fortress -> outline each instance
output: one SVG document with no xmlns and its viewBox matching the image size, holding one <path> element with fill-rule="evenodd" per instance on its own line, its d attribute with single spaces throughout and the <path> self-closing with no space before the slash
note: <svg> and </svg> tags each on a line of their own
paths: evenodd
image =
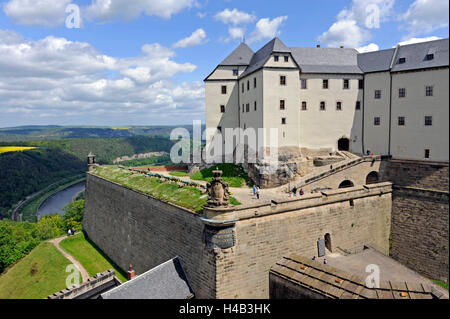
<svg viewBox="0 0 450 319">
<path fill-rule="evenodd" d="M 255 181 L 265 187 L 260 201 L 245 201 L 236 206 L 213 200 L 211 188 L 208 203 L 201 212 L 185 208 L 98 174 L 94 158 L 90 158 L 86 186 L 85 214 L 82 226 L 89 237 L 123 270 L 131 263 L 139 275 L 178 256 L 196 298 L 257 298 L 282 297 L 280 285 L 288 285 L 277 277 L 284 271 L 283 279 L 293 283 L 289 276 L 297 276 L 313 256 L 326 257 L 336 254 L 355 256 L 369 249 L 390 257 L 428 278 L 449 282 L 448 97 L 448 39 L 397 47 L 393 49 L 361 54 L 352 49 L 288 48 L 277 38 L 255 53 L 243 43 L 205 79 L 207 126 L 217 131 L 206 139 L 209 146 L 225 128 L 279 128 L 278 143 L 288 167 L 292 158 L 297 161 L 293 176 L 282 176 L 279 171 L 271 177 L 259 174 L 256 169 L 259 164 L 244 163 L 244 167 Z M 306 195 L 296 198 L 288 197 L 286 191 L 290 186 L 269 189 L 289 182 L 303 189 Z M 297 264 L 295 271 L 285 269 L 294 258 Z M 263 148 L 271 144 L 264 136 Z M 399 291 L 395 285 L 390 283 L 390 289 Z M 304 257 L 291 258 L 293 253 Z"/>
</svg>

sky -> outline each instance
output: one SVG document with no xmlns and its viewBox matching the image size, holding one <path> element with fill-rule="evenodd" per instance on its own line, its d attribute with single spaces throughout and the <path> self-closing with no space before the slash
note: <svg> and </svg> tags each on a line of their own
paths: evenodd
<svg viewBox="0 0 450 319">
<path fill-rule="evenodd" d="M 205 119 L 204 78 L 244 40 L 255 52 L 274 37 L 278 37 L 288 46 L 315 47 L 318 43 L 324 47 L 351 47 L 363 52 L 390 48 L 400 43 L 409 43 L 448 37 L 449 25 L 449 0 L 319 0 L 311 1 L 295 0 L 273 1 L 249 0 L 24 0 L 2 0 L 0 4 L 0 127 L 31 125 L 81 125 L 116 126 L 145 125 L 182 125 Z"/>
</svg>

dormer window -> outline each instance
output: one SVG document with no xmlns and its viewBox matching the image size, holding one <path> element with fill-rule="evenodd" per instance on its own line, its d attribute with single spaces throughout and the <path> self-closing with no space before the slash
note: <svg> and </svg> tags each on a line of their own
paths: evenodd
<svg viewBox="0 0 450 319">
<path fill-rule="evenodd" d="M 233 76 L 238 76 L 238 69 L 234 69 L 233 72 Z"/>
<path fill-rule="evenodd" d="M 400 64 L 404 64 L 406 62 L 406 58 L 405 57 L 401 57 L 401 59 L 400 57 L 398 63 Z"/>
<path fill-rule="evenodd" d="M 284 60 L 285 62 L 289 62 L 289 56 L 284 56 Z"/>
<path fill-rule="evenodd" d="M 435 59 L 434 58 L 434 54 L 428 54 L 427 53 L 426 58 L 427 61 Z"/>
<path fill-rule="evenodd" d="M 274 61 L 277 62 L 279 61 L 279 56 L 278 55 L 274 55 Z"/>
</svg>

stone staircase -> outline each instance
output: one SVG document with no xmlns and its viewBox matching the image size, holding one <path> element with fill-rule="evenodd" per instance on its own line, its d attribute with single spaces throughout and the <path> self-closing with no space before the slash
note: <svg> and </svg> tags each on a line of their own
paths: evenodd
<svg viewBox="0 0 450 319">
<path fill-rule="evenodd" d="M 382 159 L 382 156 L 359 156 L 350 152 L 339 151 L 338 153 L 345 158 L 343 161 L 327 166 L 323 167 L 319 167 L 309 174 L 301 178 L 299 181 L 295 182 L 295 186 L 298 188 L 303 188 L 308 185 L 328 177 L 332 175 L 350 168 L 365 162 L 378 161 Z"/>
</svg>

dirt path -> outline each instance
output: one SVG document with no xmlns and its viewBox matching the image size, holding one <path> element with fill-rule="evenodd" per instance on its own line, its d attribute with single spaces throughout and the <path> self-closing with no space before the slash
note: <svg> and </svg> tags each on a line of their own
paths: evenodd
<svg viewBox="0 0 450 319">
<path fill-rule="evenodd" d="M 58 238 L 48 241 L 53 244 L 69 261 L 75 265 L 80 272 L 82 277 L 82 282 L 84 283 L 88 281 L 86 280 L 90 277 L 88 273 L 81 264 L 74 257 L 63 250 L 59 245 L 61 241 L 69 237 L 66 236 Z"/>
</svg>

